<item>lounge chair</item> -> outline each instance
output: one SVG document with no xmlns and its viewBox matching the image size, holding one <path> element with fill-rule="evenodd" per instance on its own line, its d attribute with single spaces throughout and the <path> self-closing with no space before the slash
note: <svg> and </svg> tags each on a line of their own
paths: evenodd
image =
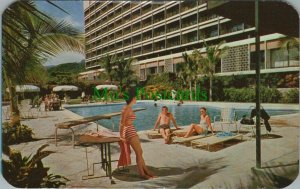
<svg viewBox="0 0 300 189">
<path fill-rule="evenodd" d="M 208 151 L 210 150 L 210 146 L 221 143 L 223 143 L 230 140 L 240 138 L 241 141 L 243 139 L 243 135 L 239 134 L 234 134 L 230 136 L 219 136 L 215 135 L 204 138 L 199 139 L 191 141 L 191 145 L 193 148 L 200 147 L 206 147 Z M 227 133 L 226 131 L 225 133 Z"/>
<path fill-rule="evenodd" d="M 236 113 L 234 108 L 230 108 L 229 107 L 221 109 L 221 115 L 218 115 L 214 116 L 214 125 L 220 124 L 221 126 L 222 131 L 224 131 L 223 125 L 228 125 L 228 132 L 231 131 L 231 127 L 234 126 L 238 134 L 239 132 L 235 118 Z"/>
<path fill-rule="evenodd" d="M 198 135 L 192 136 L 186 138 L 182 137 L 178 137 L 176 136 L 172 138 L 172 143 L 176 144 L 180 144 L 188 146 L 190 145 L 192 141 L 204 138 L 211 136 L 210 134 L 202 134 Z"/>
<path fill-rule="evenodd" d="M 161 133 L 158 132 L 158 129 L 154 130 L 150 130 L 146 131 L 146 134 L 149 139 L 152 139 L 163 138 L 161 134 Z M 175 129 L 171 129 L 171 133 L 175 131 Z"/>
</svg>

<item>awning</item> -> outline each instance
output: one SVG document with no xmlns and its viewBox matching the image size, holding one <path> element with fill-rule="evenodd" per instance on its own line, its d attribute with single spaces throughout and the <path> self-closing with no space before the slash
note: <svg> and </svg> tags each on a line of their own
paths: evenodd
<svg viewBox="0 0 300 189">
<path fill-rule="evenodd" d="M 293 37 L 299 37 L 299 16 L 296 10 L 290 5 L 285 2 L 281 1 L 260 1 L 260 7 L 259 5 L 260 13 L 260 18 L 259 22 L 260 30 L 260 35 L 264 35 L 274 33 L 279 33 Z M 255 25 L 255 5 L 255 1 L 244 1 L 214 0 L 208 0 L 207 5 L 208 10 L 216 14 L 233 20 L 233 21 L 242 22 L 250 25 L 254 27 Z"/>
</svg>

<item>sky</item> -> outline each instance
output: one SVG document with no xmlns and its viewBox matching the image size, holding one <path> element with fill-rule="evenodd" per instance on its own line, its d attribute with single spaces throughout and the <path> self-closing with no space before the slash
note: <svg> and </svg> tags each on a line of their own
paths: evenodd
<svg viewBox="0 0 300 189">
<path fill-rule="evenodd" d="M 59 1 L 51 1 L 69 13 L 70 14 L 68 14 L 62 11 L 56 7 L 42 0 L 36 0 L 34 1 L 37 7 L 40 11 L 45 13 L 58 20 L 64 20 L 71 23 L 71 24 L 81 32 L 84 32 L 84 19 L 83 2 L 81 1 L 73 1 L 69 0 Z M 73 52 L 64 52 L 59 55 L 55 57 L 51 58 L 48 59 L 44 65 L 47 66 L 57 65 L 63 63 L 79 62 L 83 59 L 85 59 L 85 57 L 81 54 Z"/>
</svg>

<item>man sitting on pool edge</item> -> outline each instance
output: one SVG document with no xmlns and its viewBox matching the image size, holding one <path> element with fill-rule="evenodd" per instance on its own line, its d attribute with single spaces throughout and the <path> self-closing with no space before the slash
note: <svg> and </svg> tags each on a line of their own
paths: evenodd
<svg viewBox="0 0 300 189">
<path fill-rule="evenodd" d="M 168 112 L 168 108 L 165 106 L 162 107 L 162 111 L 159 115 L 154 127 L 154 130 L 157 129 L 158 123 L 159 125 L 159 131 L 165 140 L 165 144 L 168 144 L 170 141 L 171 136 L 170 127 L 170 122 L 171 120 L 176 129 L 180 129 L 177 125 L 173 115 L 172 113 Z"/>
</svg>

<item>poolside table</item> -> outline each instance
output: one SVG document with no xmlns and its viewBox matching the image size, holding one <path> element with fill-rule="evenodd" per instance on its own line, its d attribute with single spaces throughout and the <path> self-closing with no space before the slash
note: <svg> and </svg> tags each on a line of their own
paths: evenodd
<svg viewBox="0 0 300 189">
<path fill-rule="evenodd" d="M 98 178 L 102 176 L 94 176 L 94 165 L 97 164 L 101 164 L 102 169 L 106 172 L 106 176 L 107 176 L 111 179 L 111 184 L 115 184 L 115 183 L 112 178 L 112 169 L 111 162 L 116 161 L 111 159 L 111 152 L 110 145 L 111 143 L 115 143 L 120 141 L 120 137 L 103 137 L 95 136 L 81 135 L 79 139 L 80 146 L 81 145 L 85 147 L 85 148 L 87 164 L 87 169 L 88 175 L 82 176 L 83 181 L 84 179 Z M 96 144 L 99 148 L 101 153 L 101 161 L 96 163 L 93 163 L 93 169 L 91 174 L 90 174 L 88 162 L 88 158 L 87 147 L 91 146 Z"/>
<path fill-rule="evenodd" d="M 99 115 L 88 117 L 87 117 L 80 119 L 68 121 L 60 123 L 55 124 L 55 134 L 54 132 L 55 140 L 55 144 L 57 147 L 57 133 L 58 129 L 67 129 L 71 130 L 72 134 L 72 137 L 73 147 L 75 147 L 75 134 L 73 129 L 72 128 L 72 127 L 91 122 L 96 122 L 97 126 L 97 132 L 99 124 L 96 121 L 103 119 L 110 119 L 114 116 L 122 115 L 121 114 L 121 112 L 112 112 L 114 113 L 110 113 Z M 132 110 L 135 112 L 145 110 L 145 108 L 137 108 Z"/>
</svg>

